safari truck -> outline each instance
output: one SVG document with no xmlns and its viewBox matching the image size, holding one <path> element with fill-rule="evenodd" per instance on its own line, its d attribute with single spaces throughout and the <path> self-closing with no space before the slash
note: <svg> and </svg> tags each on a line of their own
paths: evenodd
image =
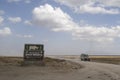
<svg viewBox="0 0 120 80">
<path fill-rule="evenodd" d="M 90 61 L 90 59 L 88 55 L 89 54 L 81 54 L 80 57 L 81 61 Z"/>
</svg>

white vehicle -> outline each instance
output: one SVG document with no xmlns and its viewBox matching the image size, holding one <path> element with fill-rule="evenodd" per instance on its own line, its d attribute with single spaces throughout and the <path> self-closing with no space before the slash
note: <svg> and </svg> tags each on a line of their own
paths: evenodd
<svg viewBox="0 0 120 80">
<path fill-rule="evenodd" d="M 82 62 L 83 61 L 90 61 L 90 59 L 88 55 L 89 54 L 81 54 L 80 58 Z"/>
</svg>

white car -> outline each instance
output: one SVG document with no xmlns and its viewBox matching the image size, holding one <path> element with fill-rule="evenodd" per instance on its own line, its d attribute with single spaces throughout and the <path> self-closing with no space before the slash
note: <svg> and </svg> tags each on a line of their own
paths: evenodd
<svg viewBox="0 0 120 80">
<path fill-rule="evenodd" d="M 90 61 L 90 59 L 88 55 L 89 54 L 81 54 L 80 58 L 82 62 L 83 61 Z"/>
</svg>

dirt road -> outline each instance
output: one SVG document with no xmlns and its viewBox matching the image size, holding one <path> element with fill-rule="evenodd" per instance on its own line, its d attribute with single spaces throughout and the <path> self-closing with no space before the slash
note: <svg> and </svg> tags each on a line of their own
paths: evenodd
<svg viewBox="0 0 120 80">
<path fill-rule="evenodd" d="M 120 65 L 107 64 L 103 63 L 88 62 L 84 62 L 77 60 L 72 60 L 72 61 L 80 64 L 83 65 L 84 68 L 78 69 L 79 70 L 67 71 L 68 72 L 64 71 L 60 71 L 56 69 L 47 67 L 43 67 L 33 66 L 28 67 L 12 66 L 0 66 L 0 80 L 120 80 Z"/>
<path fill-rule="evenodd" d="M 80 79 L 87 80 L 120 80 L 120 65 L 107 64 L 103 63 L 89 62 L 84 62 L 80 61 L 82 62 L 75 60 L 73 61 L 81 64 L 85 67 L 83 69 L 79 70 L 79 73 L 78 71 L 80 78 Z"/>
</svg>

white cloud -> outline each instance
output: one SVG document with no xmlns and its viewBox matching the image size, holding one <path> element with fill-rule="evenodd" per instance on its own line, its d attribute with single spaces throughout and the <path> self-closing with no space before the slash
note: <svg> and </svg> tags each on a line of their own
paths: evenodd
<svg viewBox="0 0 120 80">
<path fill-rule="evenodd" d="M 0 16 L 0 26 L 3 22 L 4 20 L 4 18 Z"/>
<path fill-rule="evenodd" d="M 64 5 L 66 5 L 73 8 L 77 7 L 84 4 L 89 2 L 91 0 L 55 0 L 55 1 L 60 3 Z"/>
<path fill-rule="evenodd" d="M 31 3 L 31 0 L 25 0 L 25 3 Z"/>
<path fill-rule="evenodd" d="M 51 5 L 47 4 L 43 5 L 45 6 L 41 6 L 34 8 L 33 13 L 33 23 L 38 25 L 45 26 L 51 28 L 52 28 L 53 31 L 71 31 L 74 27 L 75 24 L 74 23 L 72 20 L 72 19 L 68 14 L 63 12 L 61 9 L 56 7 L 54 9 Z"/>
<path fill-rule="evenodd" d="M 108 10 L 103 7 L 99 6 L 95 6 L 94 3 L 88 3 L 90 4 L 85 4 L 76 9 L 76 12 L 83 13 L 87 13 L 96 14 L 100 14 L 98 13 L 103 14 L 119 14 L 120 13 L 118 9 L 110 9 Z"/>
<path fill-rule="evenodd" d="M 8 20 L 13 23 L 17 23 L 22 21 L 23 20 L 19 17 L 9 17 Z"/>
<path fill-rule="evenodd" d="M 0 29 L 0 36 L 6 36 L 12 34 L 11 29 L 8 27 L 3 28 L 5 29 Z"/>
<path fill-rule="evenodd" d="M 28 25 L 32 25 L 32 22 L 27 20 L 25 20 L 24 23 Z"/>
<path fill-rule="evenodd" d="M 81 5 L 86 4 L 90 2 L 92 2 L 102 4 L 109 7 L 120 7 L 120 0 L 55 0 L 55 1 L 68 6 L 71 7 L 77 7 Z"/>
<path fill-rule="evenodd" d="M 67 6 L 73 9 L 74 9 L 75 12 L 79 13 L 83 13 L 98 14 L 120 14 L 120 11 L 118 7 L 120 7 L 120 1 L 118 0 L 109 0 L 111 1 L 107 0 L 65 0 L 67 1 L 63 0 L 55 0 L 55 1 Z M 117 8 L 112 8 L 115 7 Z M 107 9 L 108 8 L 110 9 Z"/>
<path fill-rule="evenodd" d="M 24 1 L 22 2 L 29 4 L 27 3 L 31 3 L 31 0 L 8 0 L 9 3 L 15 2 L 18 3 L 16 2 L 21 2 Z"/>
<path fill-rule="evenodd" d="M 85 27 L 80 27 L 77 29 L 74 30 L 76 31 L 73 31 L 72 35 L 76 37 L 78 39 L 95 40 L 93 41 L 112 41 L 116 38 L 120 38 L 120 26 L 111 27 L 111 28 L 104 27 L 100 27 L 88 26 L 83 26 Z"/>
<path fill-rule="evenodd" d="M 22 38 L 32 38 L 34 36 L 30 35 L 22 35 L 18 34 L 15 36 Z"/>
<path fill-rule="evenodd" d="M 120 0 L 94 0 L 97 1 L 104 4 L 104 5 L 114 7 L 120 7 Z"/>
<path fill-rule="evenodd" d="M 56 7 L 54 8 L 50 5 L 49 4 L 45 4 L 45 5 L 38 7 L 34 8 L 33 13 L 33 20 L 34 24 L 36 24 L 42 27 L 47 27 L 54 31 L 63 31 L 71 33 L 74 38 L 79 39 L 87 40 L 102 41 L 112 41 L 117 38 L 120 38 L 120 26 L 118 25 L 119 26 L 109 27 L 109 28 L 104 26 L 102 27 L 97 26 L 97 27 L 90 25 L 84 25 L 86 24 L 82 25 L 82 26 L 74 22 L 70 16 L 66 13 L 61 10 L 61 9 Z"/>
<path fill-rule="evenodd" d="M 20 2 L 22 0 L 8 0 L 8 2 Z"/>
<path fill-rule="evenodd" d="M 3 15 L 5 12 L 2 10 L 0 10 L 0 15 Z"/>
<path fill-rule="evenodd" d="M 34 36 L 30 35 L 23 35 L 24 38 L 32 38 Z"/>
</svg>

